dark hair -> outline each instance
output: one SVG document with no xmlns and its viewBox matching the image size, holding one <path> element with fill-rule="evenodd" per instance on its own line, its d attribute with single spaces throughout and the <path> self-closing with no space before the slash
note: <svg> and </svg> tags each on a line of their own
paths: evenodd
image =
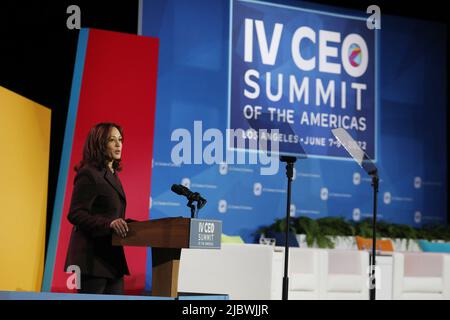
<svg viewBox="0 0 450 320">
<path fill-rule="evenodd" d="M 81 161 L 76 165 L 74 169 L 78 172 L 82 167 L 88 164 L 92 165 L 100 170 L 106 168 L 108 160 L 106 150 L 110 132 L 113 127 L 117 128 L 121 135 L 123 140 L 123 132 L 122 127 L 114 123 L 99 123 L 92 128 L 91 128 L 89 133 L 86 139 L 83 150 L 83 156 Z M 120 160 L 113 160 L 113 169 L 117 171 L 121 171 Z"/>
</svg>

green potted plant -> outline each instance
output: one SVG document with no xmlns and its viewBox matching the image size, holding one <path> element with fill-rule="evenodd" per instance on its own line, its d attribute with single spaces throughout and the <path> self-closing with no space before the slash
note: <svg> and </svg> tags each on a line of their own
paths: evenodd
<svg viewBox="0 0 450 320">
<path fill-rule="evenodd" d="M 294 219 L 294 227 L 298 235 L 303 235 L 304 235 L 306 242 L 307 246 L 309 247 L 330 248 L 334 248 L 335 245 L 330 236 L 325 234 L 321 228 L 317 220 L 312 219 L 307 217 L 299 217 Z M 300 236 L 300 244 L 302 241 L 302 236 Z"/>
<path fill-rule="evenodd" d="M 291 219 L 290 232 L 297 235 L 297 240 L 301 247 L 336 248 L 356 248 L 354 236 L 360 236 L 366 238 L 372 238 L 372 219 L 368 218 L 359 222 L 347 221 L 342 217 L 329 217 L 314 219 L 307 217 L 295 217 Z M 416 229 L 408 225 L 390 223 L 380 219 L 377 224 L 376 238 L 388 238 L 392 240 L 396 251 L 420 250 L 416 240 L 421 239 L 435 241 L 445 241 L 450 242 L 450 227 L 441 225 L 427 225 L 419 229 Z M 276 219 L 273 224 L 259 228 L 255 234 L 281 233 L 285 233 L 285 218 L 281 219 Z"/>
<path fill-rule="evenodd" d="M 355 234 L 355 228 L 352 224 L 347 221 L 342 217 L 325 217 L 316 220 L 322 233 L 330 238 L 334 244 L 334 248 L 345 249 L 356 249 Z"/>
</svg>

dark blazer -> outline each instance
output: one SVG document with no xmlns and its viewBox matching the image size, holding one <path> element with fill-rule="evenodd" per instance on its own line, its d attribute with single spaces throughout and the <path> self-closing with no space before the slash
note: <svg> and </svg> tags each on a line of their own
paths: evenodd
<svg viewBox="0 0 450 320">
<path fill-rule="evenodd" d="M 78 172 L 74 180 L 74 185 L 68 219 L 74 226 L 72 230 L 69 246 L 66 259 L 65 271 L 70 264 L 80 266 L 81 274 L 109 278 L 116 278 L 129 274 L 123 247 L 119 246 L 112 246 L 112 230 L 110 226 L 111 222 L 119 217 L 125 219 L 126 197 L 119 178 L 106 168 L 100 170 L 89 165 L 85 165 Z"/>
</svg>

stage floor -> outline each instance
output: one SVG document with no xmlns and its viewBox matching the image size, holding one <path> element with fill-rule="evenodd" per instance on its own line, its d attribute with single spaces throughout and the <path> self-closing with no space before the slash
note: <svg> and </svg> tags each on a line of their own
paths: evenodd
<svg viewBox="0 0 450 320">
<path fill-rule="evenodd" d="M 208 294 L 186 293 L 180 293 L 177 298 L 142 295 L 144 296 L 120 295 L 110 295 L 88 294 L 59 293 L 47 292 L 30 292 L 8 291 L 0 291 L 0 300 L 229 300 L 228 295 Z"/>
</svg>

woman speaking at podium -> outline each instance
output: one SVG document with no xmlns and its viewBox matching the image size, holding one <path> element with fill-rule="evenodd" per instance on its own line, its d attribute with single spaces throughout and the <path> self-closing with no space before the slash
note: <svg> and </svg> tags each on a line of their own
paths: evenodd
<svg viewBox="0 0 450 320">
<path fill-rule="evenodd" d="M 81 161 L 75 168 L 76 173 L 68 218 L 73 227 L 66 259 L 65 269 L 71 265 L 79 266 L 81 273 L 81 286 L 78 290 L 79 293 L 110 294 L 123 294 L 124 286 L 123 276 L 129 274 L 123 247 L 119 246 L 112 246 L 112 231 L 125 238 L 128 228 L 125 218 L 126 198 L 118 174 L 121 169 L 120 163 L 121 159 L 123 138 L 122 129 L 119 125 L 112 123 L 99 123 L 91 129 L 85 142 Z"/>
</svg>

